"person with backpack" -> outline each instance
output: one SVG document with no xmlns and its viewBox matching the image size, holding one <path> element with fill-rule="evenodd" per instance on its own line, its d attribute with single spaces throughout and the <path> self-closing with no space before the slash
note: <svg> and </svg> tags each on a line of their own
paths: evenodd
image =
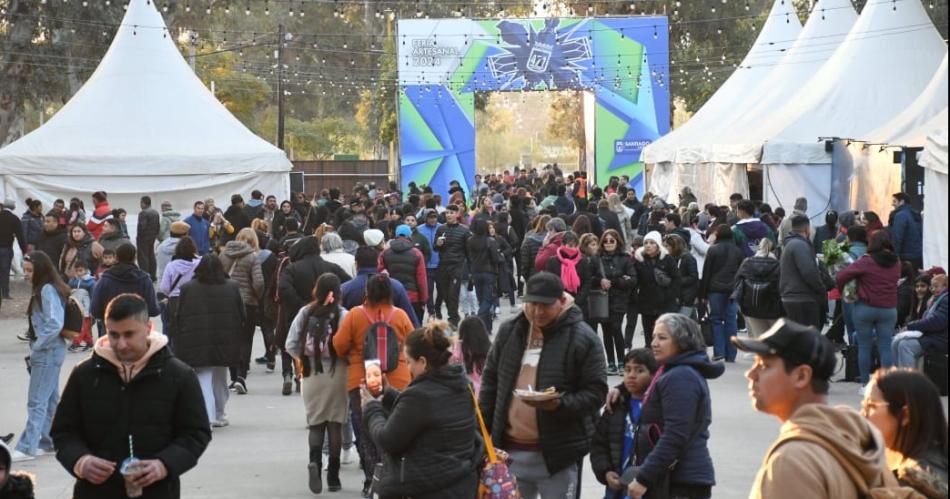
<svg viewBox="0 0 950 499">
<path fill-rule="evenodd" d="M 854 499 L 870 497 L 869 490 L 895 483 L 886 466 L 885 443 L 880 433 L 856 411 L 848 407 L 827 405 L 830 380 L 836 368 L 835 346 L 812 327 L 781 318 L 765 336 L 756 339 L 732 338 L 738 349 L 755 354 L 754 365 L 744 374 L 749 381 L 749 392 L 755 410 L 777 417 L 783 424 L 777 440 L 770 446 L 749 495 L 749 499 Z"/>
<path fill-rule="evenodd" d="M 287 352 L 298 361 L 302 373 L 301 390 L 309 431 L 309 458 L 308 462 L 309 486 L 312 493 L 319 494 L 323 489 L 322 464 L 324 441 L 328 436 L 329 452 L 326 483 L 329 491 L 338 491 L 342 488 L 339 476 L 343 435 L 343 426 L 347 421 L 348 404 L 346 386 L 348 371 L 348 361 L 346 357 L 337 356 L 332 341 L 348 311 L 340 305 L 340 279 L 333 274 L 327 273 L 319 277 L 313 291 L 313 300 L 299 311 L 291 326 L 285 346 Z"/>
<path fill-rule="evenodd" d="M 13 462 L 27 461 L 54 451 L 54 445 L 49 433 L 49 428 L 59 400 L 59 379 L 66 352 L 66 343 L 61 335 L 65 325 L 66 303 L 71 291 L 48 256 L 40 251 L 35 251 L 23 257 L 23 268 L 26 279 L 31 283 L 31 294 L 27 314 L 29 327 L 30 351 L 27 364 L 30 377 L 27 407 L 27 423 L 11 456 Z"/>
<path fill-rule="evenodd" d="M 347 388 L 350 403 L 351 421 L 363 422 L 359 387 L 365 383 L 366 372 L 364 362 L 368 360 L 378 360 L 385 363 L 380 366 L 390 387 L 403 391 L 410 383 L 410 373 L 402 347 L 407 337 L 415 328 L 405 312 L 392 304 L 392 284 L 388 275 L 380 273 L 367 279 L 364 305 L 353 307 L 340 323 L 340 327 L 332 341 L 336 354 L 349 360 Z M 368 490 L 372 481 L 374 465 L 379 461 L 377 452 L 365 428 L 361 426 L 356 433 L 360 458 L 364 475 L 364 491 Z M 385 350 L 376 347 L 385 344 Z"/>
<path fill-rule="evenodd" d="M 281 350 L 283 383 L 282 388 L 282 395 L 290 395 L 296 381 L 296 390 L 300 390 L 299 379 L 295 375 L 291 356 L 285 351 L 284 347 L 291 322 L 301 308 L 311 301 L 313 285 L 319 276 L 329 272 L 335 274 L 343 283 L 350 280 L 346 272 L 337 265 L 326 261 L 320 257 L 319 244 L 314 237 L 309 236 L 302 238 L 290 248 L 288 264 L 278 270 L 277 294 L 280 306 L 277 331 L 274 345 Z"/>
<path fill-rule="evenodd" d="M 246 319 L 243 323 L 243 328 L 240 335 L 239 352 L 236 366 L 231 366 L 230 373 L 233 387 L 238 394 L 247 394 L 246 378 L 249 371 L 254 335 L 257 326 L 261 300 L 266 287 L 261 262 L 258 257 L 260 250 L 256 232 L 253 228 L 245 227 L 239 231 L 235 240 L 229 241 L 221 255 L 221 261 L 230 276 L 239 286 L 244 306 Z"/>
<path fill-rule="evenodd" d="M 430 323 L 408 335 L 405 341 L 405 354 L 413 381 L 404 389 L 386 387 L 381 397 L 374 397 L 366 387 L 361 390 L 363 421 L 367 439 L 371 439 L 384 456 L 385 462 L 375 490 L 381 497 L 411 497 L 415 499 L 474 498 L 479 487 L 479 470 L 482 464 L 483 446 L 476 434 L 477 423 L 470 384 L 463 367 L 451 362 L 451 342 L 447 335 L 448 324 L 441 321 Z"/>
<path fill-rule="evenodd" d="M 735 292 L 732 296 L 744 317 L 749 336 L 755 338 L 761 336 L 774 324 L 776 320 L 784 315 L 779 292 L 780 265 L 778 259 L 772 253 L 773 244 L 768 238 L 760 241 L 759 248 L 755 255 L 744 260 L 740 266 L 736 276 Z"/>
</svg>

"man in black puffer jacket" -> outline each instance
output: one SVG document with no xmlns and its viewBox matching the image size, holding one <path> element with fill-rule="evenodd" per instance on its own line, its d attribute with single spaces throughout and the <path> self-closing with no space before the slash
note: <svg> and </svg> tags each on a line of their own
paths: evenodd
<svg viewBox="0 0 950 499">
<path fill-rule="evenodd" d="M 460 290 L 464 265 L 467 259 L 467 241 L 471 235 L 469 229 L 461 224 L 459 220 L 462 214 L 457 206 L 451 204 L 445 210 L 446 223 L 438 228 L 436 233 L 434 250 L 438 252 L 440 256 L 436 277 L 436 281 L 439 297 L 444 296 L 448 315 L 448 321 L 456 328 L 460 320 L 458 311 Z"/>
<path fill-rule="evenodd" d="M 73 491 L 74 499 L 126 499 L 124 479 L 120 471 L 122 461 L 130 456 L 130 449 L 141 462 L 136 482 L 144 489 L 143 499 L 173 499 L 181 497 L 179 477 L 194 466 L 212 438 L 204 401 L 196 375 L 190 367 L 174 357 L 167 347 L 167 337 L 150 329 L 147 304 L 140 296 L 124 294 L 112 299 L 105 313 L 108 335 L 97 341 L 93 355 L 76 366 L 68 380 L 52 424 L 51 433 L 57 451 L 56 456 L 63 467 L 77 478 Z"/>
<path fill-rule="evenodd" d="M 527 497 L 535 497 L 539 492 L 545 497 L 577 488 L 579 484 L 579 461 L 589 453 L 597 413 L 603 405 L 607 391 L 606 365 L 603 347 L 569 294 L 565 293 L 560 279 L 551 273 L 542 272 L 529 279 L 524 297 L 524 312 L 501 325 L 483 371 L 479 402 L 494 445 L 509 451 L 513 461 L 511 470 L 518 479 L 521 492 Z M 513 396 L 514 389 L 543 391 L 550 388 L 556 390 L 558 396 L 552 400 L 537 402 Z"/>
</svg>

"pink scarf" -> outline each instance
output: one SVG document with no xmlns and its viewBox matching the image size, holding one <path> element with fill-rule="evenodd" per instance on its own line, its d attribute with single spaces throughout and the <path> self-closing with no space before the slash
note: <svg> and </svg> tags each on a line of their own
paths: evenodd
<svg viewBox="0 0 950 499">
<path fill-rule="evenodd" d="M 561 277 L 565 290 L 575 295 L 581 284 L 576 268 L 577 264 L 581 258 L 580 250 L 574 248 L 570 248 L 562 246 L 557 250 L 556 255 L 561 264 Z"/>
</svg>

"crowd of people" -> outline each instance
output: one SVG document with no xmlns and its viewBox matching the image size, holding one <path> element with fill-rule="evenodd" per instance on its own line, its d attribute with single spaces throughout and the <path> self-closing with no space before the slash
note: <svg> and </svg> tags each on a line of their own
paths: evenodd
<svg viewBox="0 0 950 499">
<path fill-rule="evenodd" d="M 926 497 L 947 496 L 947 428 L 937 387 L 920 369 L 928 358 L 947 358 L 947 277 L 940 268 L 923 269 L 921 216 L 899 192 L 887 227 L 874 212 L 827 213 L 820 228 L 812 225 L 806 199 L 798 199 L 791 214 L 735 194 L 726 205 L 700 204 L 687 187 L 673 203 L 647 192 L 640 198 L 625 177 L 610 178 L 604 187 L 589 184 L 584 173 L 565 174 L 553 166 L 475 178 L 471 194 L 453 180 L 446 199 L 427 186 L 359 185 L 347 194 L 335 188 L 282 200 L 258 191 L 233 195 L 223 211 L 211 198 L 194 202 L 187 217 L 166 201 L 155 211 L 148 195 L 141 198 L 133 244 L 124 209 L 110 207 L 107 192 L 95 192 L 88 213 L 81 199 L 57 200 L 46 214 L 40 201 L 27 200 L 27 211 L 17 218 L 13 201 L 3 200 L 0 215 L 0 294 L 8 298 L 14 240 L 24 253 L 22 269 L 31 286 L 28 332 L 30 378 L 26 427 L 12 451 L 0 445 L 0 498 L 18 483 L 10 464 L 51 453 L 77 478 L 74 497 L 122 497 L 129 486 L 145 488 L 145 497 L 180 497 L 179 476 L 197 464 L 213 433 L 229 425 L 227 399 L 267 388 L 247 383 L 252 364 L 281 374 L 281 394 L 300 393 L 309 430 L 307 467 L 311 492 L 341 491 L 340 465 L 359 455 L 363 497 L 475 497 L 487 451 L 504 455 L 508 473 L 495 485 L 518 488 L 523 498 L 579 497 L 585 457 L 610 498 L 710 498 L 716 475 L 707 444 L 713 415 L 710 385 L 742 351 L 755 360 L 747 375 L 754 407 L 783 421 L 782 433 L 767 455 L 750 496 L 866 497 L 871 490 L 909 488 Z M 863 413 L 826 404 L 839 353 L 856 363 L 864 397 Z M 90 352 L 71 374 L 60 398 L 59 374 L 68 352 Z M 253 359 L 252 346 L 259 329 L 266 348 L 262 356 Z M 503 302 L 517 315 L 496 325 Z M 152 328 L 151 317 L 161 318 L 161 332 Z M 623 377 L 612 389 L 608 376 Z"/>
</svg>

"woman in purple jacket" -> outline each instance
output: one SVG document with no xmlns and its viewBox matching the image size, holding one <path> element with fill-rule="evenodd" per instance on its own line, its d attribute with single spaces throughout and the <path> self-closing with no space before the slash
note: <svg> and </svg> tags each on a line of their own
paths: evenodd
<svg viewBox="0 0 950 499">
<path fill-rule="evenodd" d="M 897 287 L 901 271 L 900 261 L 886 231 L 880 231 L 871 236 L 867 253 L 852 264 L 837 273 L 836 279 L 838 290 L 842 290 L 849 281 L 856 280 L 858 299 L 853 308 L 853 317 L 857 339 L 860 380 L 863 385 L 868 382 L 872 369 L 872 346 L 876 339 L 881 365 L 886 368 L 892 366 L 891 343 L 897 320 Z"/>
</svg>

